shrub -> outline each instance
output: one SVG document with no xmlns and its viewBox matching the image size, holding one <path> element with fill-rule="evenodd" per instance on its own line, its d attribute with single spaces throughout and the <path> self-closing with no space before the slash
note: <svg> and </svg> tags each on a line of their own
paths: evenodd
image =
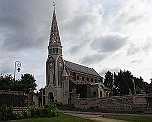
<svg viewBox="0 0 152 122">
<path fill-rule="evenodd" d="M 50 112 L 50 116 L 54 117 L 57 116 L 58 116 L 58 110 L 56 104 L 53 103 L 51 104 L 46 107 Z"/>
<path fill-rule="evenodd" d="M 42 113 L 42 108 L 37 108 L 36 107 L 35 112 L 36 117 L 44 117 L 42 115 L 43 111 Z"/>
<path fill-rule="evenodd" d="M 3 121 L 7 120 L 7 106 L 5 105 L 3 105 L 0 107 L 1 119 Z"/>
<path fill-rule="evenodd" d="M 46 108 L 43 108 L 42 111 L 42 117 L 50 117 L 50 110 Z"/>
<path fill-rule="evenodd" d="M 43 108 L 37 108 L 33 107 L 28 110 L 30 111 L 23 111 L 19 113 L 19 112 L 14 113 L 13 111 L 13 107 L 8 107 L 5 105 L 0 106 L 0 121 L 4 121 L 18 119 L 28 118 L 32 117 L 30 118 L 45 117 L 53 117 L 58 116 L 58 112 L 59 113 L 57 108 L 56 105 L 57 104 L 52 104 L 48 105 Z"/>
<path fill-rule="evenodd" d="M 17 113 L 19 112 L 15 113 L 14 114 L 14 120 L 23 119 L 24 118 L 23 113 Z"/>
<path fill-rule="evenodd" d="M 52 108 L 51 111 L 51 113 L 50 113 L 52 117 L 58 116 L 58 109 L 56 108 Z"/>
<path fill-rule="evenodd" d="M 24 111 L 22 112 L 23 118 L 30 118 L 31 116 L 29 112 L 28 111 Z"/>
<path fill-rule="evenodd" d="M 6 105 L 2 105 L 0 108 L 0 119 L 1 121 L 5 121 L 10 120 L 17 119 L 18 117 L 16 113 L 13 113 L 13 107 L 12 106 L 8 107 Z"/>
<path fill-rule="evenodd" d="M 14 119 L 13 107 L 11 106 L 9 107 L 7 107 L 6 111 L 7 115 L 6 116 L 8 120 Z"/>
<path fill-rule="evenodd" d="M 36 115 L 36 110 L 35 109 L 37 108 L 32 107 L 32 109 L 31 107 L 29 111 L 30 113 L 30 117 L 34 117 L 35 119 Z"/>
</svg>

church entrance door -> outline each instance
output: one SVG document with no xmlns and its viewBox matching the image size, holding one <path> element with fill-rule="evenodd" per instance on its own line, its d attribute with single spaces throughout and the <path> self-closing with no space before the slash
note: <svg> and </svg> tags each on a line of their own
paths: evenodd
<svg viewBox="0 0 152 122">
<path fill-rule="evenodd" d="M 54 97 L 52 92 L 50 92 L 48 93 L 49 103 L 55 102 L 54 101 Z"/>
</svg>

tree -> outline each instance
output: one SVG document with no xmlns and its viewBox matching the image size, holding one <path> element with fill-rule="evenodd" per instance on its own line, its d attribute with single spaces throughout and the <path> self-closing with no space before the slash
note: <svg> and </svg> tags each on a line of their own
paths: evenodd
<svg viewBox="0 0 152 122">
<path fill-rule="evenodd" d="M 113 75 L 109 70 L 105 75 L 104 85 L 109 88 L 112 89 L 113 85 Z"/>
<path fill-rule="evenodd" d="M 152 88 L 151 84 L 146 83 L 148 82 L 144 82 L 144 81 L 140 75 L 140 78 L 136 77 L 134 77 L 130 71 L 126 70 L 122 71 L 121 69 L 116 75 L 114 72 L 114 83 L 112 78 L 113 76 L 113 75 L 109 70 L 105 75 L 105 83 L 104 81 L 105 86 L 109 87 L 109 88 L 113 89 L 113 93 L 114 97 L 116 95 L 124 95 L 135 94 L 135 89 L 136 91 L 136 93 L 139 94 L 143 93 L 143 91 L 147 93 L 151 93 L 150 92 Z"/>
<path fill-rule="evenodd" d="M 36 85 L 37 86 L 35 82 L 36 80 L 33 78 L 35 77 L 30 74 L 25 74 L 23 75 L 22 75 L 20 80 L 16 80 L 14 81 L 13 77 L 10 75 L 1 76 L 0 79 L 0 90 L 5 90 L 18 91 L 22 91 L 26 93 L 29 93 L 31 89 L 32 91 L 36 89 Z"/>
<path fill-rule="evenodd" d="M 0 90 L 8 90 L 12 88 L 13 86 L 13 79 L 11 75 L 4 75 L 6 76 L 1 76 L 0 79 Z"/>
<path fill-rule="evenodd" d="M 20 81 L 22 85 L 23 90 L 25 93 L 29 93 L 32 89 L 32 91 L 36 90 L 37 85 L 36 82 L 36 81 L 33 75 L 29 74 L 25 74 L 21 76 L 21 80 Z"/>
</svg>

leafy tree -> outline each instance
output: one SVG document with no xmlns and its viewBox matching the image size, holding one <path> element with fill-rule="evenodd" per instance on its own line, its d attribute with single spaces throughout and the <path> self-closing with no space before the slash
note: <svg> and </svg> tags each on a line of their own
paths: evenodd
<svg viewBox="0 0 152 122">
<path fill-rule="evenodd" d="M 112 89 L 113 85 L 113 75 L 109 70 L 105 75 L 104 85 L 109 88 Z"/>
<path fill-rule="evenodd" d="M 142 79 L 142 77 L 138 78 L 133 76 L 131 72 L 127 70 L 128 71 L 124 70 L 125 71 L 120 70 L 117 75 L 114 72 L 114 84 L 112 79 L 113 75 L 109 70 L 105 75 L 105 80 L 104 85 L 112 89 L 113 89 L 113 96 L 114 95 L 124 95 L 135 94 L 135 90 L 136 89 L 136 93 L 139 94 L 144 93 L 142 92 L 150 93 L 150 92 L 152 89 L 152 87 L 150 87 L 150 84 L 149 84 Z M 134 90 L 134 86 L 135 88 Z M 113 88 L 112 87 L 113 85 Z"/>
<path fill-rule="evenodd" d="M 32 91 L 35 90 L 37 85 L 36 86 L 36 81 L 33 75 L 29 74 L 25 74 L 23 75 L 22 75 L 20 80 L 16 80 L 14 81 L 13 77 L 10 75 L 1 76 L 0 79 L 0 85 L 1 83 L 0 88 L 0 90 L 4 90 L 19 91 L 24 91 L 25 93 L 29 93 L 31 89 Z"/>
<path fill-rule="evenodd" d="M 22 86 L 20 86 L 24 89 L 23 90 L 25 93 L 29 93 L 31 89 L 32 91 L 36 90 L 36 85 L 37 87 L 36 81 L 33 75 L 29 74 L 25 74 L 21 76 L 21 80 L 20 81 Z"/>
<path fill-rule="evenodd" d="M 4 75 L 6 76 L 1 76 L 0 78 L 0 82 L 1 86 L 0 84 L 0 90 L 7 90 L 12 88 L 13 86 L 13 79 L 11 75 Z"/>
</svg>

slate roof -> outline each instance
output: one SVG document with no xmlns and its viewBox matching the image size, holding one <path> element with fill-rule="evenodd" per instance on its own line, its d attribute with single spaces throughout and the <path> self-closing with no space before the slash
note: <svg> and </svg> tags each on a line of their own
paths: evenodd
<svg viewBox="0 0 152 122">
<path fill-rule="evenodd" d="M 97 76 L 98 76 L 102 77 L 92 68 L 91 68 L 81 65 L 71 62 L 64 60 L 65 62 L 66 67 L 70 69 L 71 70 L 80 72 L 89 74 Z"/>
</svg>

